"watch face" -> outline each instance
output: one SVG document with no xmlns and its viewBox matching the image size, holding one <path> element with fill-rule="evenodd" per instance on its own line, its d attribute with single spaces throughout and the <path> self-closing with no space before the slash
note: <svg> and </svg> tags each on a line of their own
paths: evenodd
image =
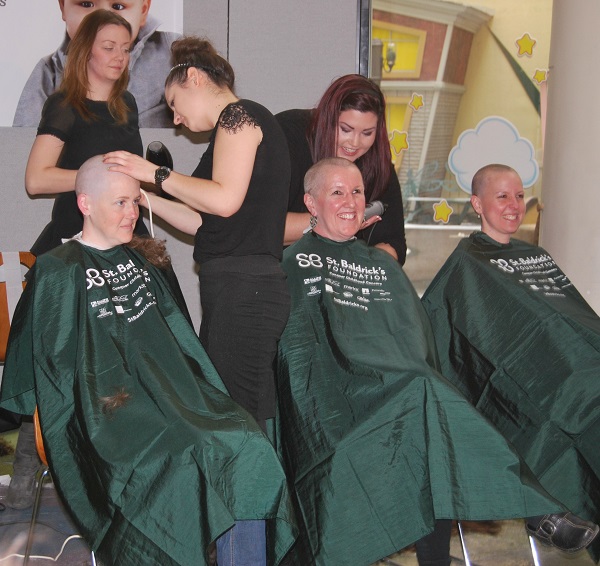
<svg viewBox="0 0 600 566">
<path fill-rule="evenodd" d="M 165 180 L 169 177 L 170 173 L 171 172 L 169 168 L 165 166 L 160 166 L 155 172 L 155 180 L 161 182 Z"/>
</svg>

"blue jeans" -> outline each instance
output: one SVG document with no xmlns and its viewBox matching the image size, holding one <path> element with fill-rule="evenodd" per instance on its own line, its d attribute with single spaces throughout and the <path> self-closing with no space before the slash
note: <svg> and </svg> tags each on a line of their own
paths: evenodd
<svg viewBox="0 0 600 566">
<path fill-rule="evenodd" d="M 234 526 L 217 539 L 216 543 L 217 549 L 217 560 L 218 566 L 266 566 L 266 543 L 265 520 L 247 520 L 245 521 L 236 521 Z"/>
</svg>

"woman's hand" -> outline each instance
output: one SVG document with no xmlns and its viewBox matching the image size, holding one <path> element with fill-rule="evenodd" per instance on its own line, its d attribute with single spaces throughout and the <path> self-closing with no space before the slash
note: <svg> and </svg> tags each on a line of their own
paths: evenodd
<svg viewBox="0 0 600 566">
<path fill-rule="evenodd" d="M 141 199 L 140 197 L 139 205 L 143 207 L 149 209 L 151 205 L 150 198 L 149 194 L 144 190 L 140 188 Z"/>
<path fill-rule="evenodd" d="M 103 157 L 103 162 L 110 165 L 109 170 L 126 174 L 136 179 L 141 182 L 154 183 L 155 179 L 154 175 L 157 168 L 156 165 L 135 154 L 130 153 L 126 151 L 121 150 L 107 153 Z"/>
<path fill-rule="evenodd" d="M 375 215 L 370 218 L 362 223 L 359 229 L 359 230 L 363 230 L 382 220 L 381 216 Z"/>
<path fill-rule="evenodd" d="M 141 198 L 138 204 L 148 209 L 154 214 L 162 218 L 177 229 L 189 235 L 195 235 L 202 222 L 202 218 L 198 211 L 194 210 L 182 203 L 166 199 L 155 194 L 141 190 Z"/>
<path fill-rule="evenodd" d="M 384 251 L 391 255 L 394 259 L 398 260 L 398 256 L 396 250 L 393 246 L 388 243 L 380 242 L 373 246 Z M 371 226 L 377 222 L 382 220 L 381 216 L 374 216 L 367 220 L 368 221 L 363 222 L 360 229 L 362 230 Z"/>
<path fill-rule="evenodd" d="M 284 245 L 288 246 L 294 243 L 302 237 L 306 230 L 308 230 L 310 221 L 310 215 L 308 212 L 304 213 L 287 212 L 286 217 L 284 236 Z"/>
</svg>

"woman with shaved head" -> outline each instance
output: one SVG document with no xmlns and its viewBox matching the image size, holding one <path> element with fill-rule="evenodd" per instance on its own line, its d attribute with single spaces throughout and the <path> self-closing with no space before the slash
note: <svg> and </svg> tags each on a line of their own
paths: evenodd
<svg viewBox="0 0 600 566">
<path fill-rule="evenodd" d="M 82 229 L 82 216 L 77 206 L 74 190 L 76 172 L 85 160 L 95 155 L 116 149 L 127 149 L 140 155 L 143 148 L 138 126 L 138 113 L 135 99 L 127 90 L 129 52 L 132 40 L 130 24 L 118 14 L 105 10 L 98 10 L 85 17 L 71 41 L 63 81 L 59 90 L 47 99 L 29 157 L 25 177 L 26 190 L 29 194 L 54 198 L 52 217 L 30 250 L 38 256 L 61 244 L 63 239 L 70 238 Z M 27 508 L 33 504 L 35 475 L 40 463 L 35 450 L 32 423 L 25 419 L 21 426 L 15 457 L 13 474 L 5 503 L 14 508 Z M 149 233 L 140 217 L 134 230 L 141 235 Z"/>
<path fill-rule="evenodd" d="M 111 171 L 100 155 L 85 162 L 76 177 L 77 204 L 83 216 L 83 230 L 75 238 L 39 257 L 14 318 L 0 394 L 1 406 L 25 414 L 32 414 L 37 406 L 49 464 L 57 490 L 84 538 L 105 564 L 125 566 L 151 564 L 164 566 L 208 564 L 208 547 L 239 521 L 271 519 L 275 565 L 294 541 L 294 529 L 284 474 L 275 451 L 250 415 L 232 401 L 187 318 L 183 314 L 162 269 L 166 262 L 164 250 L 150 258 L 129 244 L 139 212 L 140 183 L 125 174 Z"/>
<path fill-rule="evenodd" d="M 283 262 L 292 298 L 290 319 L 278 347 L 278 397 L 280 405 L 281 445 L 301 524 L 297 564 L 366 566 L 415 542 L 420 566 L 449 566 L 450 519 L 472 520 L 516 518 L 536 513 L 555 513 L 562 518 L 560 505 L 548 498 L 504 438 L 438 372 L 434 342 L 428 319 L 414 290 L 397 261 L 391 255 L 354 237 L 363 224 L 365 186 L 358 166 L 340 157 L 321 160 L 306 173 L 304 202 L 314 220 L 312 230 L 285 250 Z M 580 548 L 594 536 L 572 517 L 555 526 L 551 542 L 568 550 Z"/>
<path fill-rule="evenodd" d="M 524 219 L 525 208 L 523 185 L 517 172 L 505 164 L 490 164 L 480 169 L 473 178 L 471 204 L 481 219 L 481 230 L 460 242 L 425 293 L 423 303 L 433 325 L 442 371 L 515 447 L 547 491 L 573 513 L 532 517 L 527 520 L 527 530 L 550 543 L 557 541 L 558 526 L 565 521 L 576 525 L 581 534 L 579 548 L 586 546 L 597 532 L 600 519 L 600 462 L 598 458 L 600 441 L 600 378 L 600 319 L 547 252 L 541 247 L 512 238 Z M 596 562 L 600 557 L 600 543 L 596 540 L 589 549 Z"/>
</svg>

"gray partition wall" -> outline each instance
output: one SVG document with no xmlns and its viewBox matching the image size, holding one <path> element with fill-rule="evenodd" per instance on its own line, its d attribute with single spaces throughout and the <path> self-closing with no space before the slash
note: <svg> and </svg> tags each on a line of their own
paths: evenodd
<svg viewBox="0 0 600 566">
<path fill-rule="evenodd" d="M 208 37 L 223 55 L 229 59 L 236 72 L 237 96 L 254 99 L 275 112 L 288 108 L 313 106 L 334 77 L 357 71 L 357 33 L 358 1 L 353 0 L 184 0 L 184 33 Z M 34 128 L 0 128 L 0 169 L 2 173 L 0 215 L 0 251 L 28 250 L 50 216 L 52 199 L 31 199 L 25 193 L 23 180 L 27 157 L 35 135 Z M 197 330 L 200 322 L 199 294 L 195 267 L 192 257 L 191 239 L 159 226 L 156 234 L 166 240 Z M 190 136 L 177 129 L 143 129 L 142 136 L 145 144 L 157 139 L 163 141 L 172 152 L 177 171 L 191 174 L 205 149 L 202 136 Z"/>
<path fill-rule="evenodd" d="M 357 28 L 359 4 L 364 5 L 364 0 L 308 0 L 304 1 L 278 0 L 221 0 L 185 0 L 184 33 L 206 36 L 232 64 L 236 73 L 237 95 L 260 101 L 274 112 L 290 108 L 313 106 L 334 77 L 357 71 Z"/>
</svg>

